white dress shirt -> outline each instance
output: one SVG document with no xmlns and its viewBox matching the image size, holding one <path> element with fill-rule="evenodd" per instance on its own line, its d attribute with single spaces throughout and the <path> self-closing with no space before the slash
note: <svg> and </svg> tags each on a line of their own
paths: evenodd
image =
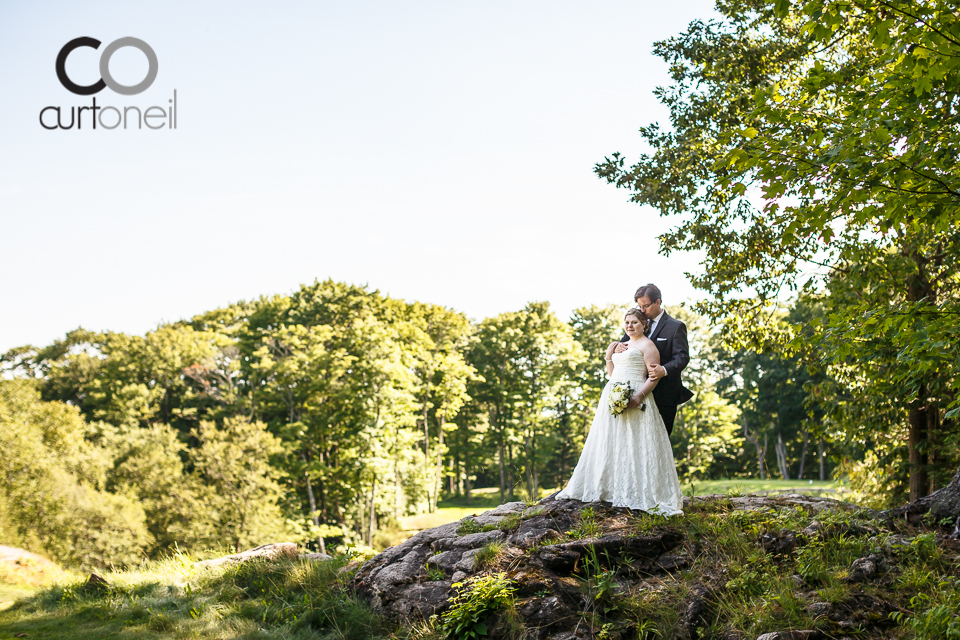
<svg viewBox="0 0 960 640">
<path fill-rule="evenodd" d="M 656 318 L 654 318 L 651 323 L 650 335 L 653 335 L 660 320 L 665 313 L 662 309 L 660 313 Z"/>
<path fill-rule="evenodd" d="M 661 310 L 660 314 L 652 320 L 649 336 L 653 336 L 654 333 L 659 322 L 665 313 L 664 310 Z M 664 377 L 666 377 L 668 372 L 664 369 Z"/>
</svg>

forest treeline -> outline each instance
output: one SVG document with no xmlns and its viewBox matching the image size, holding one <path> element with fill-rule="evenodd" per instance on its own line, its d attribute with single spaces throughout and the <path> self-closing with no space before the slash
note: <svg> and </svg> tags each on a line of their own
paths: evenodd
<svg viewBox="0 0 960 640">
<path fill-rule="evenodd" d="M 434 511 L 440 498 L 460 495 L 468 500 L 473 487 L 497 487 L 505 500 L 564 485 L 575 465 L 605 380 L 603 356 L 607 343 L 622 336 L 622 307 L 579 308 L 564 322 L 543 302 L 474 323 L 461 313 L 440 306 L 392 299 L 368 288 L 319 280 L 288 296 L 264 297 L 161 326 L 143 336 L 75 330 L 50 346 L 16 348 L 1 356 L 6 379 L 0 382 L 0 466 L 5 478 L 0 526 L 6 542 L 16 541 L 71 563 L 121 563 L 174 548 L 242 547 L 277 538 L 372 545 L 380 529 L 402 516 Z M 682 479 L 760 476 L 825 478 L 833 464 L 824 451 L 840 455 L 806 402 L 810 385 L 817 382 L 798 361 L 742 350 L 723 350 L 720 333 L 683 307 L 670 308 L 690 325 L 693 360 L 685 375 L 697 398 L 683 407 L 673 439 Z"/>
<path fill-rule="evenodd" d="M 960 22 L 953 2 L 718 1 L 714 14 L 653 47 L 669 68 L 670 82 L 655 91 L 669 118 L 640 128 L 646 152 L 631 160 L 615 152 L 594 166 L 596 175 L 673 223 L 659 238 L 661 253 L 697 251 L 703 262 L 689 280 L 704 296 L 693 314 L 664 302 L 690 326 L 693 360 L 684 375 L 697 397 L 683 408 L 673 437 L 680 477 L 841 475 L 863 503 L 877 507 L 918 500 L 949 484 L 960 465 L 960 111 Z M 441 496 L 495 485 L 505 498 L 563 484 L 575 463 L 601 386 L 603 345 L 620 334 L 620 309 L 589 307 L 561 320 L 543 302 L 474 323 L 458 312 L 432 305 L 394 300 L 368 289 L 327 281 L 308 285 L 293 293 L 227 307 L 138 336 L 78 330 L 50 346 L 13 349 L 2 357 L 5 379 L 0 382 L 0 535 L 75 562 L 121 561 L 171 548 L 251 544 L 279 531 L 300 539 L 370 544 L 392 518 L 434 509 Z"/>
</svg>

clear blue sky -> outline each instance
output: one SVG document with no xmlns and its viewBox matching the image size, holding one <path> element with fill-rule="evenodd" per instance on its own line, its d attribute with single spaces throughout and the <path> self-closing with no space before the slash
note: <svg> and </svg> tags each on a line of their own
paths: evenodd
<svg viewBox="0 0 960 640">
<path fill-rule="evenodd" d="M 651 54 L 653 42 L 681 32 L 692 19 L 711 17 L 712 3 L 701 0 L 654 2 L 485 1 L 481 2 L 56 2 L 9 0 L 0 3 L 0 226 L 3 276 L 0 280 L 0 351 L 26 343 L 47 344 L 75 327 L 136 333 L 243 299 L 290 291 L 319 277 L 369 285 L 393 296 L 452 306 L 477 319 L 521 307 L 530 300 L 549 300 L 563 317 L 585 303 L 628 302 L 635 287 L 650 280 L 661 285 L 667 306 L 696 295 L 682 273 L 699 269 L 696 255 L 659 257 L 655 237 L 671 224 L 595 177 L 591 167 L 616 150 L 634 157 L 643 149 L 637 128 L 666 116 L 651 91 L 667 81 L 666 65 Z M 160 70 L 152 87 L 137 96 L 97 93 L 98 105 L 166 106 L 175 88 L 178 98 L 177 130 L 45 131 L 37 120 L 43 106 L 90 106 L 91 98 L 70 94 L 57 80 L 54 63 L 61 46 L 80 35 L 101 40 L 100 50 L 78 49 L 68 58 L 67 71 L 79 85 L 97 81 L 100 51 L 119 37 L 134 36 L 152 45 Z M 120 83 L 135 84 L 146 74 L 146 57 L 127 47 L 111 58 L 111 73 Z"/>
</svg>

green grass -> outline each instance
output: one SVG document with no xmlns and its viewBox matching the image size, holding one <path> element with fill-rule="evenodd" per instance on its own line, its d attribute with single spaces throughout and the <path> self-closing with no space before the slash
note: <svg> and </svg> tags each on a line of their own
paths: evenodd
<svg viewBox="0 0 960 640">
<path fill-rule="evenodd" d="M 686 539 L 676 551 L 688 557 L 690 565 L 681 570 L 644 578 L 642 583 L 620 581 L 617 575 L 630 575 L 633 559 L 592 556 L 574 575 L 588 601 L 573 624 L 590 625 L 599 636 L 666 640 L 679 635 L 681 617 L 697 583 L 714 582 L 717 600 L 702 637 L 722 637 L 729 633 L 748 638 L 783 629 L 820 629 L 826 637 L 843 637 L 932 640 L 960 637 L 960 626 L 954 613 L 960 605 L 960 552 L 951 544 L 943 544 L 935 533 L 901 520 L 885 531 L 864 512 L 836 510 L 812 514 L 786 505 L 758 511 L 732 511 L 729 499 L 691 505 L 680 520 L 643 515 L 616 518 L 624 533 L 641 533 L 665 527 L 679 529 Z M 13 588 L 13 596 L 29 596 L 0 612 L 0 640 L 26 633 L 28 637 L 85 640 L 96 638 L 173 639 L 410 640 L 439 640 L 450 617 L 403 627 L 385 619 L 344 588 L 350 573 L 340 573 L 345 557 L 328 563 L 254 562 L 239 566 L 196 569 L 188 556 L 178 556 L 125 572 L 107 574 L 109 589 L 88 589 L 76 574 L 57 586 L 40 589 L 30 596 L 29 587 Z M 869 553 L 883 553 L 894 533 L 910 540 L 887 554 L 883 577 L 854 586 L 845 580 L 852 561 Z M 824 535 L 811 537 L 792 550 L 774 554 L 759 543 L 763 534 L 802 530 L 814 516 L 822 523 Z M 813 602 L 829 602 L 845 617 L 867 625 L 851 636 L 827 616 L 814 617 L 807 608 Z M 597 535 L 610 520 L 605 509 L 582 510 L 575 530 L 582 538 Z M 489 572 L 506 563 L 501 544 L 489 544 L 476 559 Z M 470 621 L 460 632 L 489 623 L 478 592 L 470 591 Z M 896 617 L 888 619 L 886 606 L 873 610 L 861 598 L 866 595 L 889 604 Z M 507 608 L 513 631 L 521 634 L 516 609 Z M 1 586 L 0 596 L 10 597 L 11 587 Z"/>
<path fill-rule="evenodd" d="M 489 542 L 475 555 L 477 569 L 482 569 L 488 567 L 497 557 L 502 552 L 504 545 L 499 542 Z"/>
<path fill-rule="evenodd" d="M 131 571 L 105 574 L 110 588 L 97 590 L 86 587 L 83 582 L 67 583 L 40 590 L 30 599 L 16 603 L 0 613 L 0 639 L 5 640 L 24 632 L 29 638 L 56 638 L 62 640 L 84 640 L 96 638 L 152 639 L 183 638 L 228 639 L 281 638 L 295 640 L 357 640 L 392 637 L 396 628 L 355 596 L 342 588 L 349 575 L 337 573 L 346 560 L 314 563 L 296 561 L 250 562 L 238 566 L 195 569 L 190 558 L 178 556 Z"/>
<path fill-rule="evenodd" d="M 724 480 L 696 481 L 682 480 L 682 487 L 684 495 L 691 495 L 691 489 L 694 495 L 727 494 L 763 494 L 797 492 L 821 494 L 827 497 L 836 497 L 832 495 L 842 490 L 841 484 L 835 481 L 804 480 L 791 480 L 728 479 Z"/>
<path fill-rule="evenodd" d="M 682 483 L 684 495 L 729 494 L 757 494 L 799 492 L 820 494 L 832 497 L 838 497 L 838 491 L 842 491 L 842 485 L 836 481 L 782 480 L 731 479 L 693 482 L 686 481 Z M 440 501 L 436 512 L 400 518 L 401 528 L 411 534 L 424 529 L 432 528 L 460 520 L 471 515 L 478 515 L 501 504 L 499 490 L 496 486 L 472 490 L 471 495 L 471 502 L 468 506 L 464 497 L 455 498 L 451 497 Z M 541 489 L 540 494 L 541 498 L 553 493 L 557 489 Z"/>
<path fill-rule="evenodd" d="M 437 512 L 399 518 L 402 528 L 412 533 L 425 529 L 432 528 L 460 520 L 471 515 L 478 515 L 488 510 L 493 509 L 500 505 L 499 488 L 495 487 L 472 490 L 471 495 L 471 502 L 468 506 L 464 497 L 456 498 L 449 498 L 438 502 Z M 556 489 L 541 489 L 540 498 L 552 494 Z M 509 494 L 506 499 L 510 501 Z"/>
<path fill-rule="evenodd" d="M 0 612 L 10 606 L 18 599 L 32 595 L 37 591 L 36 587 L 9 584 L 5 583 L 0 583 Z"/>
</svg>

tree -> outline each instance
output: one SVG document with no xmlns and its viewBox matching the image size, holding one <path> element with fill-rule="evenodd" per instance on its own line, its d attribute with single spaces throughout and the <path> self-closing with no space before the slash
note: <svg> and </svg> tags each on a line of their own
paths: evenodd
<svg viewBox="0 0 960 640">
<path fill-rule="evenodd" d="M 264 423 L 249 422 L 241 418 L 230 418 L 220 427 L 211 422 L 204 421 L 190 434 L 199 441 L 199 447 L 190 451 L 191 461 L 202 483 L 204 494 L 202 500 L 204 508 L 211 511 L 213 530 L 208 541 L 213 542 L 225 538 L 237 552 L 248 546 L 257 546 L 286 533 L 284 519 L 278 505 L 282 491 L 279 481 L 282 476 L 270 462 L 271 457 L 281 454 L 284 450 L 279 439 L 267 432 Z"/>
<path fill-rule="evenodd" d="M 111 493 L 105 490 L 105 476 L 111 460 L 86 440 L 87 426 L 76 408 L 60 402 L 43 402 L 34 382 L 23 380 L 0 380 L 0 477 L 0 503 L 15 532 L 14 543 L 23 543 L 49 554 L 60 562 L 75 565 L 101 567 L 135 563 L 152 541 L 145 525 L 145 514 L 135 497 L 126 493 Z"/>
<path fill-rule="evenodd" d="M 672 439 L 680 476 L 695 479 L 722 478 L 738 476 L 744 472 L 744 438 L 740 437 L 743 413 L 741 407 L 719 393 L 724 384 L 722 364 L 717 346 L 723 339 L 707 319 L 682 306 L 670 307 L 669 313 L 687 325 L 690 362 L 683 372 L 684 385 L 694 392 L 694 398 L 680 407 Z"/>
<path fill-rule="evenodd" d="M 506 313 L 484 320 L 478 329 L 477 340 L 467 358 L 483 379 L 471 386 L 470 395 L 483 405 L 489 417 L 489 434 L 496 448 L 499 471 L 500 496 L 502 501 L 515 484 L 513 479 L 514 445 L 518 445 L 524 458 L 517 461 L 525 477 L 526 489 L 532 497 L 538 494 L 540 485 L 539 474 L 549 453 L 542 448 L 549 431 L 556 427 L 560 414 L 557 410 L 569 396 L 576 383 L 577 370 L 585 357 L 582 347 L 574 340 L 572 328 L 558 319 L 549 309 L 549 303 L 530 303 L 522 311 Z"/>
<path fill-rule="evenodd" d="M 101 451 L 112 462 L 105 473 L 105 489 L 111 493 L 134 497 L 144 511 L 146 527 L 154 541 L 145 551 L 150 555 L 171 550 L 196 548 L 201 541 L 210 541 L 214 530 L 208 506 L 200 501 L 203 490 L 196 475 L 187 472 L 182 461 L 188 458 L 188 448 L 180 439 L 177 431 L 165 424 L 156 424 L 148 427 L 128 426 L 115 427 L 106 423 L 99 422 L 89 425 L 87 440 Z"/>
<path fill-rule="evenodd" d="M 661 238 L 662 251 L 695 250 L 705 252 L 704 271 L 692 280 L 711 297 L 700 309 L 714 317 L 726 317 L 732 333 L 761 345 L 770 326 L 763 318 L 780 297 L 799 291 L 820 293 L 826 320 L 811 322 L 812 336 L 795 328 L 796 339 L 818 342 L 817 362 L 840 384 L 830 419 L 843 433 L 865 428 L 906 436 L 910 500 L 915 500 L 944 483 L 960 459 L 944 446 L 956 431 L 954 409 L 946 410 L 958 393 L 953 364 L 958 361 L 958 263 L 960 235 L 956 231 L 960 131 L 957 127 L 958 19 L 950 3 L 935 1 L 922 6 L 867 0 L 835 3 L 816 0 L 800 5 L 780 1 L 748 0 L 716 4 L 722 21 L 692 23 L 687 32 L 656 45 L 656 52 L 669 62 L 674 84 L 657 94 L 670 110 L 671 131 L 652 125 L 640 131 L 653 150 L 629 167 L 618 153 L 596 166 L 599 176 L 631 192 L 633 200 L 679 218 L 678 226 Z M 885 407 L 882 398 L 900 399 Z"/>
</svg>

